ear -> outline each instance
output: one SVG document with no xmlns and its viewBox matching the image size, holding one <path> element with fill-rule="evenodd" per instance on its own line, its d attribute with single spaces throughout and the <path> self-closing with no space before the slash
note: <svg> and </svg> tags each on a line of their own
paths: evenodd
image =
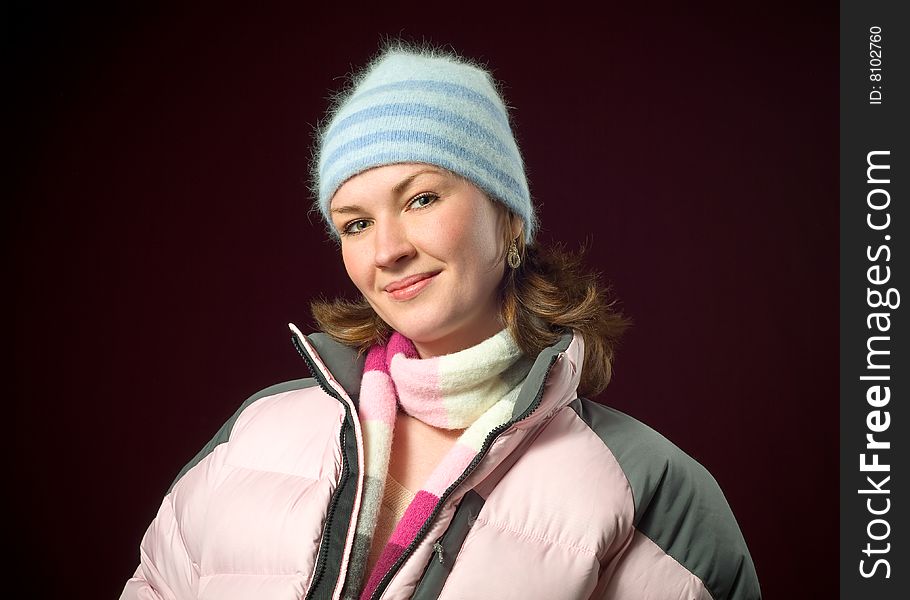
<svg viewBox="0 0 910 600">
<path fill-rule="evenodd" d="M 515 239 L 519 237 L 523 230 L 523 220 L 517 215 L 516 215 L 510 211 L 509 214 L 511 233 L 511 239 Z"/>
</svg>

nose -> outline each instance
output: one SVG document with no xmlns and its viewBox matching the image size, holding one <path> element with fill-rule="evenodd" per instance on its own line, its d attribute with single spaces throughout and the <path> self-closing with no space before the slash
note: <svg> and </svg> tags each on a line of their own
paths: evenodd
<svg viewBox="0 0 910 600">
<path fill-rule="evenodd" d="M 374 226 L 374 261 L 378 267 L 387 268 L 392 267 L 415 255 L 417 250 L 411 241 L 407 228 L 397 219 L 386 219 L 382 222 L 377 222 Z"/>
</svg>

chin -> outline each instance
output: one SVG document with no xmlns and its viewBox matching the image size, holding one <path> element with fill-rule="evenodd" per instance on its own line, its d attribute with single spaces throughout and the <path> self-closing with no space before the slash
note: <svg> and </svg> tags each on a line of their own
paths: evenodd
<svg viewBox="0 0 910 600">
<path fill-rule="evenodd" d="M 415 318 L 385 320 L 392 328 L 411 340 L 418 343 L 431 343 L 450 335 L 451 326 L 441 319 L 425 318 L 421 318 L 415 315 Z"/>
<path fill-rule="evenodd" d="M 419 343 L 430 343 L 444 336 L 440 336 L 440 328 L 427 324 L 400 324 L 397 326 L 392 326 L 396 331 L 413 341 Z"/>
</svg>

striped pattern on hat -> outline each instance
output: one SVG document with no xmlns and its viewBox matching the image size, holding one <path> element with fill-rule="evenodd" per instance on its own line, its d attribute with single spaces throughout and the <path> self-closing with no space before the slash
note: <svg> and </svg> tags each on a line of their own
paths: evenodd
<svg viewBox="0 0 910 600">
<path fill-rule="evenodd" d="M 354 80 L 351 89 L 336 101 L 328 117 L 328 122 L 318 133 L 311 174 L 311 188 L 331 234 L 338 237 L 329 213 L 331 199 L 340 186 L 349 178 L 370 168 L 391 164 L 415 162 L 436 165 L 467 178 L 494 200 L 501 202 L 523 219 L 526 243 L 530 243 L 537 226 L 522 157 L 513 135 L 508 112 L 494 79 L 485 69 L 469 60 L 438 49 L 418 49 L 400 41 L 380 52 Z"/>
</svg>

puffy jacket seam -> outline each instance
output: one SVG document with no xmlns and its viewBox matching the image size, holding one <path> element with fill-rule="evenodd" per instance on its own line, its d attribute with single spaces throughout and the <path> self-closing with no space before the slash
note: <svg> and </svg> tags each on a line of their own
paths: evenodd
<svg viewBox="0 0 910 600">
<path fill-rule="evenodd" d="M 178 518 L 177 510 L 174 501 L 174 496 L 173 492 L 167 493 L 167 499 L 170 505 L 172 514 L 175 522 L 175 528 L 178 534 L 181 543 L 186 553 L 195 574 L 196 575 L 197 591 L 198 593 L 198 583 L 201 576 L 199 565 L 197 561 L 197 557 L 192 556 L 189 546 L 184 535 L 183 529 Z"/>
<path fill-rule="evenodd" d="M 238 470 L 251 471 L 257 473 L 263 473 L 284 476 L 299 479 L 303 479 L 314 482 L 322 481 L 330 478 L 311 477 L 283 471 L 276 471 L 263 468 L 246 466 L 230 462 L 225 461 L 222 468 L 227 467 Z"/>
<path fill-rule="evenodd" d="M 670 558 L 695 580 L 699 582 L 712 599 L 717 599 L 711 590 L 699 576 L 694 573 L 688 568 L 676 557 L 660 546 L 658 542 L 635 526 L 634 531 L 638 533 L 647 539 L 657 547 L 665 555 Z"/>
<path fill-rule="evenodd" d="M 483 517 L 479 516 L 474 521 L 495 528 L 524 538 L 557 546 L 574 550 L 578 552 L 592 555 L 597 559 L 597 554 L 593 549 L 557 540 L 553 540 L 540 535 L 536 535 L 521 531 L 511 527 L 506 526 L 500 523 L 490 521 Z"/>
<path fill-rule="evenodd" d="M 687 573 L 701 584 L 704 589 L 708 592 L 712 599 L 716 600 L 715 596 L 711 590 L 699 576 L 694 573 L 677 558 L 665 549 L 654 539 L 636 526 L 633 526 L 630 532 L 633 537 L 635 532 L 637 532 L 650 541 L 665 555 L 669 557 L 675 562 Z M 604 446 L 623 474 L 628 492 L 632 499 L 634 508 L 634 491 L 628 476 L 622 466 L 615 457 L 612 451 L 606 443 L 577 412 L 573 410 L 575 418 L 581 421 Z M 577 400 L 581 401 L 580 396 Z"/>
<path fill-rule="evenodd" d="M 619 462 L 612 450 L 606 443 L 575 410 L 572 410 L 571 403 L 565 407 L 570 410 L 573 418 L 581 422 L 593 436 L 601 443 L 616 467 L 622 475 L 625 483 L 625 489 L 632 503 L 632 516 L 634 519 L 634 514 L 635 500 L 634 491 L 626 473 Z M 632 538 L 638 529 L 633 524 L 629 529 L 624 539 L 628 541 Z M 577 397 L 573 402 L 577 401 L 581 402 L 581 397 Z M 609 547 L 605 547 L 605 554 Z"/>
<path fill-rule="evenodd" d="M 275 576 L 288 576 L 305 575 L 301 572 L 296 570 L 287 572 L 281 571 L 263 571 L 259 572 L 255 571 L 223 571 L 219 570 L 204 575 L 200 575 L 200 579 L 222 576 L 230 576 L 234 575 L 243 576 L 258 576 L 262 577 Z"/>
<path fill-rule="evenodd" d="M 237 423 L 245 411 L 262 400 L 266 400 L 285 393 L 300 392 L 313 386 L 313 384 L 306 385 L 312 378 L 297 379 L 269 386 L 260 390 L 242 402 L 240 406 L 196 455 L 180 470 L 168 489 L 168 493 L 171 493 L 177 484 L 189 471 L 211 455 L 219 446 L 229 442 Z M 292 384 L 299 385 L 291 389 L 276 389 L 271 393 L 265 393 L 269 390 Z"/>
</svg>

